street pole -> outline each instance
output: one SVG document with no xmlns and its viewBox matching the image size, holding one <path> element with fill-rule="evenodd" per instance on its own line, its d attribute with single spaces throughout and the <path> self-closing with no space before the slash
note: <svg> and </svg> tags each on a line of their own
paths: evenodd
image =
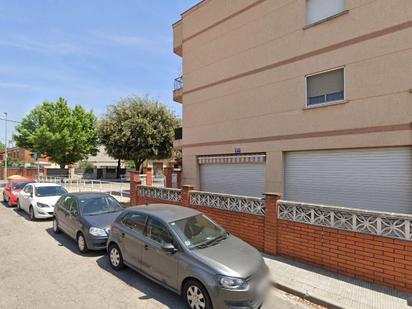
<svg viewBox="0 0 412 309">
<path fill-rule="evenodd" d="M 8 157 L 7 142 L 8 144 L 7 135 L 7 116 L 8 116 L 7 112 L 4 112 L 5 118 L 5 144 L 4 161 L 4 175 L 3 179 L 6 180 L 7 180 L 7 175 L 8 177 L 7 170 Z"/>
</svg>

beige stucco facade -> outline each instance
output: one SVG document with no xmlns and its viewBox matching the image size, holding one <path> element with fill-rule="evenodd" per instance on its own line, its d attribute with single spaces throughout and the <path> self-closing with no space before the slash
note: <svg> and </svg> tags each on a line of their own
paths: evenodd
<svg viewBox="0 0 412 309">
<path fill-rule="evenodd" d="M 183 182 L 199 188 L 199 169 L 196 158 L 200 155 L 229 154 L 240 148 L 243 153 L 266 152 L 266 191 L 283 192 L 283 160 L 285 151 L 397 146 L 412 145 L 411 125 L 412 117 L 412 0 L 346 0 L 346 11 L 334 18 L 307 28 L 305 22 L 305 0 L 206 0 L 182 14 L 182 19 L 174 25 L 174 51 L 182 56 L 184 81 L 183 96 Z M 345 67 L 345 100 L 337 104 L 308 108 L 305 104 L 306 75 L 340 67 Z"/>
</svg>

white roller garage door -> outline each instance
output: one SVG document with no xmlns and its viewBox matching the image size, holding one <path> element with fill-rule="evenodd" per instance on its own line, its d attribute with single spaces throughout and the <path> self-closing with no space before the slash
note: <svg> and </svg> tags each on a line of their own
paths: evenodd
<svg viewBox="0 0 412 309">
<path fill-rule="evenodd" d="M 200 173 L 200 189 L 203 191 L 223 193 L 237 195 L 261 197 L 265 190 L 265 155 L 242 155 L 240 156 L 217 156 L 213 157 L 209 156 L 199 157 Z"/>
<path fill-rule="evenodd" d="M 392 148 L 384 148 L 345 150 L 290 152 L 285 154 L 285 199 L 304 202 L 325 204 L 355 208 L 406 213 L 412 213 L 412 152 L 410 147 L 394 147 Z"/>
</svg>

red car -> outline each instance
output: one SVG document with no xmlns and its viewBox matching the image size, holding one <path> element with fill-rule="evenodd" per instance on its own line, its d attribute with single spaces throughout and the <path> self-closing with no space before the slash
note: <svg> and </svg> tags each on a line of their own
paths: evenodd
<svg viewBox="0 0 412 309">
<path fill-rule="evenodd" d="M 3 190 L 3 201 L 6 202 L 9 207 L 14 206 L 12 205 L 17 205 L 19 193 L 27 183 L 34 182 L 30 179 L 26 179 L 22 178 L 23 179 L 18 179 L 10 180 Z"/>
</svg>

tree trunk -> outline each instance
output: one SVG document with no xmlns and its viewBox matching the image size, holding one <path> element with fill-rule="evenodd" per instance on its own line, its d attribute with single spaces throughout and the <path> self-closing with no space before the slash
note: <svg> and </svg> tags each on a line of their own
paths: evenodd
<svg viewBox="0 0 412 309">
<path fill-rule="evenodd" d="M 66 164 L 59 164 L 60 168 L 63 169 L 65 168 Z"/>
<path fill-rule="evenodd" d="M 119 158 L 117 164 L 116 179 L 120 179 L 121 162 L 121 161 Z"/>
<path fill-rule="evenodd" d="M 142 172 L 141 167 L 144 161 L 145 160 L 137 160 L 139 159 L 135 160 L 137 159 L 133 160 L 135 165 L 135 169 L 136 171 L 140 171 L 141 174 Z"/>
</svg>

